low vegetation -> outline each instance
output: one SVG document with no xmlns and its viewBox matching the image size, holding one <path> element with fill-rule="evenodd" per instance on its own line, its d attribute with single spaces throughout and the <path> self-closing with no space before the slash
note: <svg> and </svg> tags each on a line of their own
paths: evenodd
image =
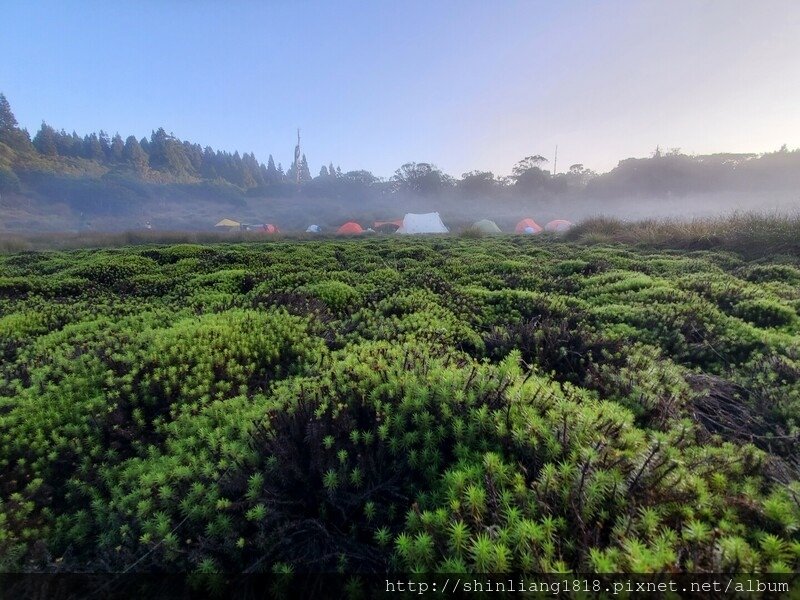
<svg viewBox="0 0 800 600">
<path fill-rule="evenodd" d="M 342 240 L 276 240 L 268 243 L 140 245 L 120 249 L 23 252 L 0 256 L 0 571 L 405 571 L 430 572 L 797 571 L 800 566 L 800 258 L 791 236 L 796 220 L 776 228 L 774 243 L 758 232 L 720 234 L 707 246 L 694 246 L 703 235 L 694 228 L 673 251 L 676 228 L 594 221 L 574 230 L 572 242 L 548 236 L 385 237 Z"/>
<path fill-rule="evenodd" d="M 656 219 L 628 222 L 613 218 L 599 217 L 586 220 L 569 232 L 568 239 L 594 243 L 608 243 L 613 242 L 662 249 L 691 250 L 705 250 L 712 249 L 733 251 L 747 257 L 766 256 L 777 254 L 800 254 L 800 218 L 796 213 L 782 214 L 756 213 L 748 212 L 713 218 L 683 219 Z"/>
</svg>

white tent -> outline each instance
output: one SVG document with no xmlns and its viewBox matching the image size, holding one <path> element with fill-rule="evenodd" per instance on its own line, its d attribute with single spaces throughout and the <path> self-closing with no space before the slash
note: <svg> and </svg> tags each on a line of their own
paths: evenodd
<svg viewBox="0 0 800 600">
<path fill-rule="evenodd" d="M 437 233 L 448 233 L 449 231 L 442 221 L 438 212 L 433 213 L 419 214 L 407 213 L 404 218 L 402 226 L 396 232 L 400 234 L 414 234 Z"/>
<path fill-rule="evenodd" d="M 221 229 L 239 229 L 243 226 L 238 222 L 234 221 L 230 219 L 224 218 L 214 226 Z"/>
<path fill-rule="evenodd" d="M 321 229 L 319 225 L 313 224 L 306 229 L 306 233 L 320 233 Z"/>
</svg>

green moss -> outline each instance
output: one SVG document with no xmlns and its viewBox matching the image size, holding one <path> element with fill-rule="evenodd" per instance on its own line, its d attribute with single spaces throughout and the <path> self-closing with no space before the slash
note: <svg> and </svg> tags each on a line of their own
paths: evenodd
<svg viewBox="0 0 800 600">
<path fill-rule="evenodd" d="M 132 249 L 17 254 L 0 258 L 0 570 L 49 570 L 60 564 L 82 570 L 203 571 L 465 571 L 680 571 L 797 570 L 800 566 L 795 436 L 800 432 L 800 350 L 796 259 L 761 254 L 757 262 L 720 250 L 659 251 L 628 246 L 591 246 L 538 237 L 390 239 L 137 247 Z"/>
</svg>

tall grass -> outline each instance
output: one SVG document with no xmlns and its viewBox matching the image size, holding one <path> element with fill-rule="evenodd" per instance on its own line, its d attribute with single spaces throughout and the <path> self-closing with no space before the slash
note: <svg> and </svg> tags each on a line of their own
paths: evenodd
<svg viewBox="0 0 800 600">
<path fill-rule="evenodd" d="M 691 219 L 652 219 L 628 222 L 609 217 L 596 217 L 580 223 L 562 237 L 566 240 L 585 244 L 604 243 L 628 244 L 659 249 L 697 250 L 718 249 L 737 252 L 746 257 L 763 256 L 771 254 L 800 254 L 800 214 L 734 213 L 728 216 Z M 152 244 L 243 242 L 267 241 L 279 239 L 327 239 L 337 236 L 313 234 L 266 235 L 258 232 L 137 231 L 120 232 L 55 233 L 41 234 L 0 234 L 0 253 L 102 247 L 119 247 Z M 458 235 L 463 238 L 481 238 L 483 233 L 467 226 Z"/>
<path fill-rule="evenodd" d="M 181 231 L 125 231 L 123 232 L 57 233 L 39 234 L 0 234 L 0 253 L 8 253 L 43 250 L 54 250 L 101 247 L 119 247 L 152 244 L 202 243 L 230 243 L 254 241 L 265 241 L 283 238 L 281 234 L 266 234 L 258 232 L 203 232 Z M 293 237 L 297 238 L 310 237 L 298 235 Z"/>
<path fill-rule="evenodd" d="M 762 256 L 772 254 L 800 254 L 800 214 L 742 213 L 735 213 L 722 217 L 697 218 L 691 220 L 669 219 L 651 219 L 633 222 L 626 222 L 615 218 L 598 217 L 582 222 L 567 233 L 566 239 L 583 243 L 617 243 L 664 249 L 694 250 L 715 249 L 733 251 L 745 256 Z"/>
</svg>

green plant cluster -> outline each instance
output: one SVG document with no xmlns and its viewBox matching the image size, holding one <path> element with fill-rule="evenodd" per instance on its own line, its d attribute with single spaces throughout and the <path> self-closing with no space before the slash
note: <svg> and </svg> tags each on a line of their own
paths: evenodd
<svg viewBox="0 0 800 600">
<path fill-rule="evenodd" d="M 655 251 L 639 247 L 576 244 L 556 239 L 499 236 L 162 246 L 17 254 L 0 257 L 0 571 L 309 571 L 518 572 L 797 571 L 800 567 L 800 260 L 792 255 L 753 259 L 723 251 Z"/>
</svg>

